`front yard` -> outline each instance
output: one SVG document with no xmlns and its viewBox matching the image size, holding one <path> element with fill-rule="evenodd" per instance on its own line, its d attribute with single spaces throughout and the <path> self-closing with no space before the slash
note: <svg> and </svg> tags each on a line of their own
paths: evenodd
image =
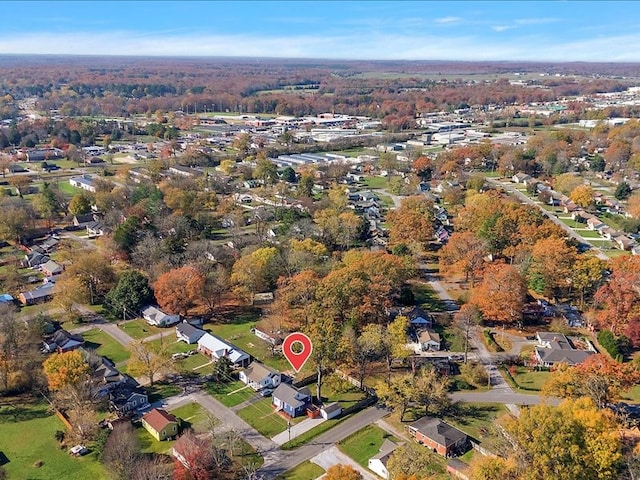
<svg viewBox="0 0 640 480">
<path fill-rule="evenodd" d="M 162 332 L 166 332 L 167 336 L 172 335 L 175 339 L 175 331 L 173 328 L 161 329 L 157 327 L 149 325 L 143 318 L 138 318 L 133 320 L 129 320 L 125 322 L 120 322 L 118 325 L 120 329 L 136 340 L 140 340 L 155 334 Z"/>
<path fill-rule="evenodd" d="M 244 420 L 264 436 L 270 438 L 286 430 L 287 428 L 287 421 L 277 413 L 271 406 L 271 398 L 264 398 L 238 411 L 237 415 Z"/>
<path fill-rule="evenodd" d="M 542 390 L 545 383 L 549 380 L 551 373 L 548 371 L 533 371 L 526 367 L 518 366 L 515 369 L 515 374 L 513 373 L 513 369 L 509 372 L 519 388 L 538 391 Z"/>
<path fill-rule="evenodd" d="M 368 459 L 378 454 L 379 450 L 385 439 L 398 443 L 398 439 L 375 425 L 369 425 L 339 442 L 338 446 L 341 451 L 350 457 L 363 467 L 368 469 Z"/>
<path fill-rule="evenodd" d="M 207 383 L 205 388 L 207 392 L 214 397 L 224 405 L 228 407 L 233 407 L 240 404 L 256 395 L 255 391 L 239 381 L 235 381 L 227 383 L 221 383 L 213 381 Z"/>
<path fill-rule="evenodd" d="M 94 350 L 97 354 L 108 358 L 115 363 L 123 362 L 129 359 L 131 354 L 118 342 L 105 332 L 98 328 L 95 328 L 82 333 L 82 335 L 85 341 L 85 347 Z"/>
<path fill-rule="evenodd" d="M 278 476 L 275 480 L 315 480 L 324 474 L 326 472 L 321 467 L 307 460 L 290 470 Z"/>
</svg>

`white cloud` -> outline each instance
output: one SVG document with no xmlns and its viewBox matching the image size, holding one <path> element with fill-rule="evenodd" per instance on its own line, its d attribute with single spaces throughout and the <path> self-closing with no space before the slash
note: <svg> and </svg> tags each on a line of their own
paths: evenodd
<svg viewBox="0 0 640 480">
<path fill-rule="evenodd" d="M 452 16 L 445 16 L 447 17 L 443 17 L 435 19 L 435 23 L 440 24 L 449 24 L 458 23 L 464 20 L 460 17 Z"/>
<path fill-rule="evenodd" d="M 556 23 L 560 21 L 560 18 L 546 17 L 540 18 L 529 18 L 515 19 L 515 23 L 519 25 L 539 25 L 543 24 Z"/>
<path fill-rule="evenodd" d="M 501 25 L 491 26 L 492 30 L 493 30 L 497 32 L 501 32 L 513 29 L 516 28 L 513 26 Z"/>
<path fill-rule="evenodd" d="M 17 54 L 75 54 L 98 55 L 277 57 L 308 58 L 403 60 L 517 60 L 546 61 L 640 61 L 640 33 L 613 37 L 592 37 L 585 41 L 557 39 L 548 35 L 508 36 L 499 39 L 468 34 L 461 36 L 427 34 L 418 32 L 389 34 L 371 33 L 364 35 L 347 30 L 340 35 L 314 34 L 291 36 L 261 36 L 253 34 L 223 35 L 189 34 L 173 31 L 151 34 L 142 34 L 125 31 L 96 33 L 91 32 L 0 34 L 0 53 Z"/>
</svg>

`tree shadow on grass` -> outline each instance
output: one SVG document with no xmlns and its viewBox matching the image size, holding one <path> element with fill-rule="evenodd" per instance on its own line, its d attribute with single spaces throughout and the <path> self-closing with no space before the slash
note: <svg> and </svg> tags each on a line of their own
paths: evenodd
<svg viewBox="0 0 640 480">
<path fill-rule="evenodd" d="M 27 421 L 41 418 L 45 418 L 51 415 L 51 414 L 46 407 L 40 407 L 34 408 L 33 406 L 13 405 L 2 405 L 0 408 L 0 424 L 5 423 L 13 423 Z"/>
</svg>

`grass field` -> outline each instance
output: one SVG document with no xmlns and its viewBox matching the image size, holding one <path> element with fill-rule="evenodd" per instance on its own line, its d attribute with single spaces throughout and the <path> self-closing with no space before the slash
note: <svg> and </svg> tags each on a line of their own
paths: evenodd
<svg viewBox="0 0 640 480">
<path fill-rule="evenodd" d="M 48 480 L 53 479 L 83 480 L 89 478 L 93 480 L 101 480 L 107 478 L 106 472 L 97 459 L 97 454 L 91 453 L 83 457 L 74 457 L 69 454 L 67 449 L 74 445 L 67 445 L 63 449 L 53 436 L 57 430 L 66 431 L 64 425 L 56 416 L 49 413 L 45 404 L 38 404 L 25 406 L 1 406 L 0 411 L 0 423 L 2 431 L 0 435 L 0 452 L 6 456 L 8 461 L 4 466 L 8 479 Z M 42 462 L 42 466 L 36 467 L 36 462 Z"/>
<path fill-rule="evenodd" d="M 326 472 L 321 467 L 307 460 L 292 469 L 277 477 L 276 480 L 315 480 L 321 476 Z"/>
<path fill-rule="evenodd" d="M 123 346 L 106 333 L 97 328 L 95 328 L 83 333 L 82 335 L 85 340 L 85 347 L 95 350 L 97 354 L 108 358 L 115 363 L 117 363 L 128 360 L 130 356 L 130 352 L 126 350 Z"/>
<path fill-rule="evenodd" d="M 461 405 L 458 413 L 449 417 L 444 418 L 447 422 L 463 431 L 468 435 L 483 443 L 487 442 L 491 443 L 492 440 L 496 440 L 494 430 L 495 420 L 501 415 L 507 412 L 504 405 L 496 403 L 466 403 Z"/>
<path fill-rule="evenodd" d="M 167 336 L 172 334 L 175 339 L 175 330 L 171 329 L 162 329 L 149 325 L 143 318 L 137 318 L 139 319 L 130 320 L 119 324 L 119 328 L 132 337 L 132 338 L 140 340 L 152 335 L 162 332 L 167 332 Z"/>
<path fill-rule="evenodd" d="M 367 468 L 369 459 L 377 454 L 385 439 L 396 443 L 400 440 L 378 427 L 373 425 L 369 425 L 341 441 L 338 445 L 341 451 L 345 453 L 363 467 Z"/>
<path fill-rule="evenodd" d="M 444 305 L 435 292 L 427 283 L 421 282 L 419 283 L 415 282 L 411 284 L 411 290 L 414 295 L 416 304 L 420 305 L 425 310 L 429 312 L 440 312 L 446 310 Z"/>
<path fill-rule="evenodd" d="M 149 402 L 152 403 L 158 400 L 179 394 L 182 390 L 181 388 L 171 383 L 157 382 L 152 386 L 147 387 L 148 394 L 149 398 Z"/>
<path fill-rule="evenodd" d="M 210 414 L 197 403 L 190 403 L 171 410 L 172 414 L 181 419 L 183 428 L 189 427 L 198 433 L 205 432 L 209 429 L 210 419 Z"/>
<path fill-rule="evenodd" d="M 387 179 L 388 178 L 375 176 L 376 177 L 365 177 L 364 182 L 368 188 L 373 189 L 382 189 L 386 188 L 388 183 Z"/>
<path fill-rule="evenodd" d="M 238 416 L 244 420 L 264 436 L 270 438 L 286 430 L 287 426 L 287 421 L 277 413 L 271 406 L 271 398 L 265 398 L 242 409 L 237 412 Z"/>
<path fill-rule="evenodd" d="M 540 391 L 549 378 L 551 373 L 547 371 L 531 371 L 524 367 L 517 367 L 517 372 L 514 378 L 518 385 L 518 386 Z"/>
<path fill-rule="evenodd" d="M 205 388 L 208 393 L 213 396 L 223 404 L 228 407 L 233 407 L 253 397 L 256 393 L 254 390 L 248 387 L 243 383 L 239 381 L 236 381 L 224 384 L 217 382 L 208 382 Z"/>
</svg>

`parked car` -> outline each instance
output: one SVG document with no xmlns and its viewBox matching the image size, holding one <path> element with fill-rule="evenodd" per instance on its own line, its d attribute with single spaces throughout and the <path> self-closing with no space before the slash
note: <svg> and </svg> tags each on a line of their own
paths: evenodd
<svg viewBox="0 0 640 480">
<path fill-rule="evenodd" d="M 260 391 L 260 395 L 264 397 L 268 397 L 272 395 L 273 391 L 273 389 L 265 388 Z"/>
<path fill-rule="evenodd" d="M 177 359 L 183 359 L 188 357 L 189 356 L 187 353 L 177 352 L 179 353 L 175 353 L 172 355 L 172 359 L 176 360 Z"/>
<path fill-rule="evenodd" d="M 192 349 L 185 353 L 190 356 L 194 355 L 198 353 L 198 350 L 194 349 Z"/>
<path fill-rule="evenodd" d="M 90 451 L 83 445 L 78 444 L 80 445 L 76 445 L 69 450 L 69 453 L 72 455 L 81 456 L 86 455 Z"/>
</svg>

